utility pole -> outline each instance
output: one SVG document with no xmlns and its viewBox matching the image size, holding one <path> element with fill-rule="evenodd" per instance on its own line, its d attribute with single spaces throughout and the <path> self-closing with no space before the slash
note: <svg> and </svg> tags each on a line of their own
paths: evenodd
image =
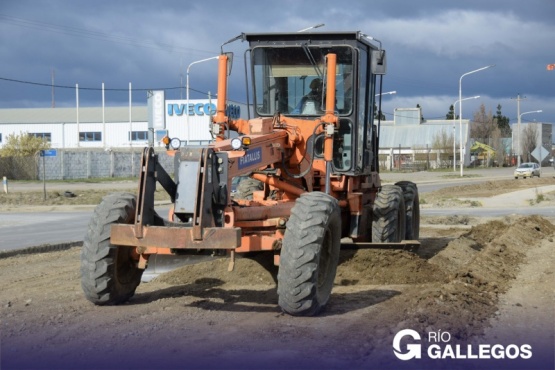
<svg viewBox="0 0 555 370">
<path fill-rule="evenodd" d="M 51 70 L 51 76 L 52 94 L 52 108 L 55 108 L 55 99 L 54 90 L 55 72 L 53 68 Z"/>
<path fill-rule="evenodd" d="M 517 168 L 521 163 L 521 158 L 520 160 L 521 150 L 520 140 L 521 132 L 520 133 L 521 129 L 520 130 L 521 124 L 520 105 L 520 101 L 525 100 L 526 96 L 522 97 L 521 98 L 519 94 L 517 94 L 517 98 L 510 98 L 512 99 L 516 99 L 517 103 L 517 115 L 518 119 L 517 124 L 517 144 L 515 152 L 516 152 L 517 158 Z"/>
</svg>

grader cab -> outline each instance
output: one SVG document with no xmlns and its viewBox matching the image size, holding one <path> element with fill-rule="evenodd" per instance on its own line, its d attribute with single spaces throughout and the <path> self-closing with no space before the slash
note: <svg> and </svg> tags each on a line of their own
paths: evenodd
<svg viewBox="0 0 555 370">
<path fill-rule="evenodd" d="M 153 148 L 144 148 L 138 194 L 114 194 L 106 197 L 96 210 L 90 222 L 81 257 L 82 286 L 87 298 L 95 304 L 120 304 L 133 296 L 150 257 L 156 254 L 182 255 L 192 251 L 222 251 L 229 255 L 231 268 L 237 253 L 271 252 L 278 267 L 277 288 L 281 310 L 292 315 L 307 316 L 317 314 L 329 300 L 337 268 L 342 238 L 349 238 L 359 247 L 380 245 L 417 246 L 420 219 L 418 191 L 415 183 L 403 181 L 393 185 L 381 185 L 378 165 L 379 121 L 375 122 L 376 100 L 386 68 L 386 52 L 367 36 L 359 32 L 336 33 L 296 33 L 242 34 L 237 38 L 249 43 L 245 62 L 249 87 L 246 100 L 251 108 L 248 119 L 231 119 L 225 115 L 231 57 L 224 52 L 219 56 L 217 110 L 211 122 L 212 143 L 202 147 L 182 146 L 179 139 L 167 141 L 168 153 L 174 156 L 175 167 L 173 179 L 160 164 Z M 166 219 L 158 215 L 154 208 L 154 193 L 157 182 L 169 193 L 173 205 Z M 231 197 L 232 183 L 240 179 L 236 193 Z"/>
</svg>

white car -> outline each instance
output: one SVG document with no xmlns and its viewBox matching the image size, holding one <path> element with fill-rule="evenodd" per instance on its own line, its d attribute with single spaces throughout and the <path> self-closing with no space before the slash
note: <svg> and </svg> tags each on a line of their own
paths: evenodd
<svg viewBox="0 0 555 370">
<path fill-rule="evenodd" d="M 514 174 L 515 179 L 518 179 L 520 177 L 526 178 L 529 177 L 531 178 L 535 176 L 540 177 L 541 175 L 541 169 L 538 163 L 527 162 L 521 164 L 515 169 Z"/>
</svg>

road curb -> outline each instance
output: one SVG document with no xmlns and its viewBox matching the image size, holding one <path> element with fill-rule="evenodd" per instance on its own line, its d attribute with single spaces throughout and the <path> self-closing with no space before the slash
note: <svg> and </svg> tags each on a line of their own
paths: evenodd
<svg viewBox="0 0 555 370">
<path fill-rule="evenodd" d="M 55 244 L 46 244 L 19 249 L 3 251 L 0 251 L 0 259 L 3 259 L 15 256 L 29 254 L 34 254 L 52 252 L 67 250 L 73 247 L 82 245 L 83 241 L 70 241 L 72 242 L 67 242 Z"/>
</svg>

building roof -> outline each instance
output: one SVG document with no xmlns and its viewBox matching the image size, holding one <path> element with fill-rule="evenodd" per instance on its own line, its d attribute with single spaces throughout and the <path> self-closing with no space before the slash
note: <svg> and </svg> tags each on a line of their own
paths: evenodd
<svg viewBox="0 0 555 370">
<path fill-rule="evenodd" d="M 453 138 L 453 131 L 456 142 L 459 143 L 460 134 L 459 121 L 455 121 L 455 131 L 453 127 L 454 120 L 432 120 L 425 121 L 417 125 L 411 124 L 396 124 L 392 121 L 383 121 L 381 124 L 379 143 L 380 148 L 398 148 L 400 144 L 402 148 L 420 149 L 421 148 L 432 148 L 435 138 L 444 135 L 448 138 Z M 469 120 L 462 120 L 463 137 L 465 141 L 468 137 L 468 128 Z"/>
<path fill-rule="evenodd" d="M 464 142 L 468 139 L 469 120 L 424 120 L 422 117 L 422 110 L 419 106 L 415 108 L 396 108 L 394 111 L 394 121 L 382 121 L 381 126 L 379 144 L 380 148 L 398 148 L 398 147 L 415 149 L 432 148 L 434 141 L 438 138 L 445 138 L 452 142 L 454 136 L 456 142 L 460 144 L 460 123 L 462 123 L 462 131 Z"/>
<path fill-rule="evenodd" d="M 0 109 L 0 124 L 25 124 L 48 123 L 76 123 L 77 119 L 77 108 L 26 108 L 24 109 Z M 129 122 L 129 106 L 123 107 L 105 107 L 104 111 L 105 122 Z M 79 107 L 79 123 L 95 123 L 102 122 L 102 107 Z M 134 122 L 148 122 L 148 113 L 147 106 L 137 106 L 131 108 L 131 117 Z"/>
</svg>

